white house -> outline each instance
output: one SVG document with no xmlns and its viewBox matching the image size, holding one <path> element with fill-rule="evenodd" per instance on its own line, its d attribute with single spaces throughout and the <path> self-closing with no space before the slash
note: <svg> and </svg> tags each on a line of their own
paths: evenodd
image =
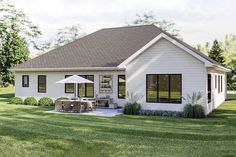
<svg viewBox="0 0 236 157">
<path fill-rule="evenodd" d="M 219 64 L 193 48 L 187 44 L 175 38 L 153 25 L 145 25 L 143 26 L 134 26 L 102 29 L 70 43 L 49 52 L 19 65 L 12 69 L 15 73 L 15 95 L 24 98 L 29 96 L 33 96 L 38 98 L 47 96 L 53 98 L 62 97 L 73 97 L 74 86 L 70 84 L 65 85 L 61 84 L 56 84 L 56 82 L 70 75 L 80 75 L 90 80 L 94 81 L 94 84 L 84 84 L 79 86 L 79 96 L 92 98 L 97 97 L 104 97 L 108 95 L 113 99 L 113 103 L 117 103 L 119 106 L 123 106 L 127 101 L 126 92 L 135 94 L 144 96 L 140 101 L 143 109 L 182 111 L 186 101 L 182 98 L 194 92 L 200 92 L 203 94 L 202 105 L 204 105 L 206 113 L 210 112 L 222 103 L 226 97 L 226 73 L 230 71 Z"/>
</svg>

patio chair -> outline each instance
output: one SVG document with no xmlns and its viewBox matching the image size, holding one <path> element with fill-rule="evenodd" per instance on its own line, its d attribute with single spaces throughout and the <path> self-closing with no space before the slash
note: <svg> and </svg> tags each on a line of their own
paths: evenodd
<svg viewBox="0 0 236 157">
<path fill-rule="evenodd" d="M 83 105 L 80 104 L 80 102 L 74 102 L 74 103 L 73 107 L 71 111 L 74 112 L 78 112 L 79 113 L 83 112 Z"/>
<path fill-rule="evenodd" d="M 59 100 L 55 101 L 55 110 L 58 111 L 62 111 L 63 110 L 62 107 L 62 101 L 57 101 Z"/>
<path fill-rule="evenodd" d="M 71 111 L 72 107 L 71 104 L 73 103 L 69 101 L 62 101 L 62 105 L 63 111 L 67 112 Z"/>
<path fill-rule="evenodd" d="M 95 105 L 93 102 L 89 101 L 87 102 L 86 103 L 86 107 L 87 111 L 92 111 L 96 110 Z"/>
</svg>

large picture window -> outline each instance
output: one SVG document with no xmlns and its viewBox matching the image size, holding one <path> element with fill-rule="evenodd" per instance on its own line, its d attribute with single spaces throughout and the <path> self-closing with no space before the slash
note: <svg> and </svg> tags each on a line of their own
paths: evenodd
<svg viewBox="0 0 236 157">
<path fill-rule="evenodd" d="M 146 90 L 147 98 L 147 102 L 156 102 L 158 101 L 157 92 L 157 75 L 147 75 L 146 79 L 147 81 Z"/>
<path fill-rule="evenodd" d="M 181 74 L 148 74 L 146 77 L 147 84 L 146 85 L 146 101 L 149 102 L 168 103 L 181 103 L 182 101 L 182 79 Z"/>
<path fill-rule="evenodd" d="M 180 103 L 182 99 L 182 80 L 181 75 L 170 75 L 170 102 L 175 103 Z"/>
<path fill-rule="evenodd" d="M 125 91 L 126 93 L 126 88 L 125 90 L 126 86 L 126 79 L 125 75 L 118 75 L 118 98 L 123 99 L 124 99 L 126 95 Z"/>
<path fill-rule="evenodd" d="M 92 83 L 87 83 L 83 84 L 79 84 L 78 87 L 79 87 L 78 90 L 78 96 L 81 97 L 94 97 L 94 84 Z M 91 81 L 94 81 L 94 76 L 92 75 L 79 75 L 82 77 Z"/>
<path fill-rule="evenodd" d="M 74 83 L 65 83 L 65 93 L 74 93 Z M 73 75 L 65 75 L 65 78 L 72 76 Z"/>
<path fill-rule="evenodd" d="M 41 93 L 46 93 L 46 75 L 39 75 L 38 78 L 38 92 Z"/>
<path fill-rule="evenodd" d="M 22 87 L 29 87 L 29 75 L 22 75 Z"/>
</svg>

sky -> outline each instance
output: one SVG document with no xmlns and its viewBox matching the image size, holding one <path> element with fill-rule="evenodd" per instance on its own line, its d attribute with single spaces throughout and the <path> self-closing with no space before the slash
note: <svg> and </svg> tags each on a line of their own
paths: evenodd
<svg viewBox="0 0 236 157">
<path fill-rule="evenodd" d="M 136 14 L 142 14 L 152 11 L 157 18 L 161 20 L 163 19 L 175 23 L 175 27 L 180 30 L 180 33 L 184 41 L 192 45 L 201 44 L 208 42 L 212 42 L 214 39 L 223 40 L 225 35 L 231 33 L 236 34 L 236 0 L 8 0 L 15 5 L 17 9 L 22 11 L 27 14 L 31 21 L 32 21 L 39 26 L 43 34 L 40 40 L 48 40 L 54 37 L 59 29 L 68 26 L 79 24 L 82 26 L 83 30 L 87 34 L 103 28 L 125 26 L 136 18 Z"/>
</svg>

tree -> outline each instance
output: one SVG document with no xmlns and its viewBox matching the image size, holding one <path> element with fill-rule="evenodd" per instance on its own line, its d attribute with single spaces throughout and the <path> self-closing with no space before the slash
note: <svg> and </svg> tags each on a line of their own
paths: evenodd
<svg viewBox="0 0 236 157">
<path fill-rule="evenodd" d="M 66 44 L 75 40 L 84 35 L 84 33 L 81 33 L 81 29 L 82 30 L 80 25 L 79 24 L 75 24 L 77 25 L 68 26 L 61 29 L 60 28 L 55 39 L 54 40 L 54 47 L 57 47 L 62 46 Z"/>
<path fill-rule="evenodd" d="M 38 27 L 38 26 L 32 23 L 29 19 L 26 14 L 25 14 L 21 11 L 16 10 L 15 6 L 9 3 L 5 0 L 0 0 L 0 13 L 1 11 L 0 18 L 0 24 L 4 24 L 7 27 L 19 31 L 19 36 L 20 36 L 26 40 L 24 41 L 27 41 L 28 46 L 31 46 L 36 49 L 38 48 L 36 41 L 41 34 L 41 32 Z M 14 28 L 11 27 L 14 25 Z"/>
<path fill-rule="evenodd" d="M 195 48 L 197 50 L 202 53 L 206 55 L 208 55 L 209 52 L 211 48 L 210 49 L 210 44 L 211 43 L 207 42 L 203 45 L 197 44 Z"/>
<path fill-rule="evenodd" d="M 49 41 L 43 42 L 38 42 L 38 50 L 42 50 L 33 55 L 35 57 L 40 55 L 52 49 L 62 46 L 79 38 L 85 35 L 86 34 L 81 32 L 82 29 L 80 25 L 78 24 L 70 26 L 69 26 L 59 29 L 58 28 L 58 33 L 57 33 L 55 38 L 50 39 Z"/>
<path fill-rule="evenodd" d="M 224 42 L 222 44 L 223 49 L 225 58 L 225 63 L 226 67 L 232 70 L 231 74 L 229 74 L 228 79 L 229 82 L 236 82 L 236 35 L 232 34 L 228 34 L 230 35 L 226 35 L 225 38 Z"/>
<path fill-rule="evenodd" d="M 175 28 L 175 23 L 166 21 L 167 20 L 158 20 L 154 14 L 152 13 L 154 12 L 148 12 L 150 13 L 145 13 L 141 15 L 140 14 L 136 14 L 137 20 L 136 18 L 133 22 L 132 21 L 130 25 L 148 25 L 153 24 L 162 29 L 162 30 L 167 32 L 176 37 L 180 37 L 179 30 Z"/>
<path fill-rule="evenodd" d="M 29 45 L 34 45 L 32 46 L 36 48 L 37 46 L 34 41 L 41 33 L 36 25 L 33 24 L 24 13 L 15 9 L 14 5 L 12 5 L 3 0 L 0 0 L 0 13 L 1 11 L 0 18 L 0 73 L 3 84 L 5 85 L 9 83 L 13 83 L 14 79 L 13 73 L 8 70 L 17 64 L 21 63 L 27 60 L 29 55 L 29 51 L 28 49 Z"/>
<path fill-rule="evenodd" d="M 214 40 L 211 50 L 209 52 L 209 57 L 216 61 L 217 62 L 223 65 L 224 64 L 223 49 L 222 50 L 221 46 L 217 40 Z"/>
<path fill-rule="evenodd" d="M 26 61 L 28 59 L 29 53 L 26 42 L 25 41 L 22 37 L 19 36 L 19 32 L 13 29 L 12 29 L 9 31 L 3 36 L 2 37 L 3 40 L 1 44 L 0 55 L 0 72 L 3 84 L 3 85 L 7 85 L 8 83 L 13 84 L 14 82 L 14 76 L 12 72 L 8 70 L 10 69 L 10 68 L 15 66 L 16 65 Z M 8 29 L 7 27 L 3 27 L 2 25 L 2 31 L 4 31 Z"/>
</svg>

